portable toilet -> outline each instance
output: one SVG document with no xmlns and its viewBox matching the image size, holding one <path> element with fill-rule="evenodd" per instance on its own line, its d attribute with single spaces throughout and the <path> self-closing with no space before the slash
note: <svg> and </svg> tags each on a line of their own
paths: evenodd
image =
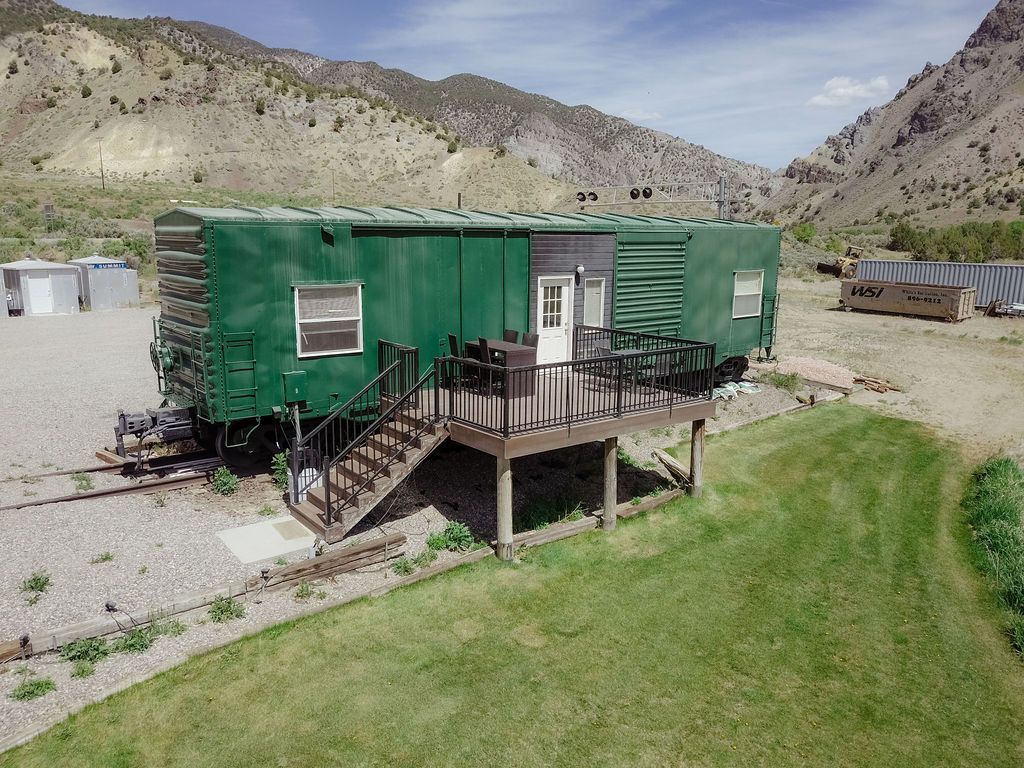
<svg viewBox="0 0 1024 768">
<path fill-rule="evenodd" d="M 71 314 L 79 312 L 78 293 L 78 267 L 29 258 L 19 261 L 0 265 L 0 271 L 3 275 L 3 284 L 10 314 L 20 315 Z"/>
<path fill-rule="evenodd" d="M 129 269 L 126 261 L 102 257 L 96 253 L 89 257 L 68 261 L 79 270 L 79 299 L 83 307 L 88 307 L 94 311 L 111 310 L 139 305 L 138 273 L 135 269 Z"/>
</svg>

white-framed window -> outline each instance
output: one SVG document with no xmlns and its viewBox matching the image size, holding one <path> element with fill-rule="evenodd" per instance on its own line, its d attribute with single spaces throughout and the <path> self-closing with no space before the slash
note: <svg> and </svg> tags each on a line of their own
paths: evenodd
<svg viewBox="0 0 1024 768">
<path fill-rule="evenodd" d="M 541 314 L 541 327 L 544 329 L 559 328 L 563 327 L 563 305 L 565 286 L 560 284 L 543 285 L 543 290 Z"/>
<path fill-rule="evenodd" d="M 294 286 L 295 298 L 296 331 L 298 358 L 362 352 L 362 301 L 360 284 Z"/>
<path fill-rule="evenodd" d="M 764 270 L 740 271 L 735 272 L 733 315 L 733 319 L 759 316 L 761 311 Z"/>
<path fill-rule="evenodd" d="M 603 316 L 605 292 L 605 278 L 587 278 L 584 284 L 584 311 L 583 324 L 590 326 L 603 326 L 604 322 Z"/>
</svg>

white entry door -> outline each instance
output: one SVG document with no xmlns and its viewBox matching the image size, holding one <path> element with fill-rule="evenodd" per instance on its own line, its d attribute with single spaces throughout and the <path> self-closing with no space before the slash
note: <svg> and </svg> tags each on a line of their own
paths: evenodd
<svg viewBox="0 0 1024 768">
<path fill-rule="evenodd" d="M 570 359 L 571 332 L 573 311 L 573 277 L 539 277 L 538 282 L 536 328 L 539 336 L 537 358 L 538 364 L 566 361 Z"/>
<path fill-rule="evenodd" d="M 49 275 L 28 275 L 28 282 L 29 307 L 32 314 L 45 314 L 52 313 L 54 308 L 51 282 Z"/>
</svg>

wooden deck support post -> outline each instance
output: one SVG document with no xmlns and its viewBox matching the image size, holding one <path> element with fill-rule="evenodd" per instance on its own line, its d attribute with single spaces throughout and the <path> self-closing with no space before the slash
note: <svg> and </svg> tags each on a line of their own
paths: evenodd
<svg viewBox="0 0 1024 768">
<path fill-rule="evenodd" d="M 603 502 L 602 527 L 604 531 L 611 531 L 615 528 L 617 516 L 617 463 L 618 441 L 617 436 L 604 439 L 604 495 Z"/>
<path fill-rule="evenodd" d="M 512 503 L 512 476 L 510 459 L 502 457 L 497 457 L 497 541 L 496 554 L 499 559 L 505 561 L 511 561 L 514 557 Z"/>
<path fill-rule="evenodd" d="M 705 419 L 692 421 L 690 456 L 690 478 L 689 495 L 698 499 L 702 495 L 703 477 L 703 463 L 705 428 Z"/>
</svg>

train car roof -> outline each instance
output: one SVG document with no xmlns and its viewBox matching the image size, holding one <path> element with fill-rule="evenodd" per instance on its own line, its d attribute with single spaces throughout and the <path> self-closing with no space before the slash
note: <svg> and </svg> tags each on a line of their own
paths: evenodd
<svg viewBox="0 0 1024 768">
<path fill-rule="evenodd" d="M 244 222 L 293 222 L 314 221 L 322 223 L 345 223 L 357 226 L 417 226 L 451 228 L 524 229 L 578 229 L 582 227 L 595 230 L 651 229 L 684 229 L 713 228 L 778 230 L 775 226 L 763 223 L 716 219 L 688 218 L 601 213 L 524 213 L 520 212 L 504 213 L 459 209 L 382 207 L 335 207 L 313 208 L 285 207 L 254 208 L 238 206 L 221 208 L 179 207 L 158 216 L 156 222 L 169 218 L 187 217 L 207 221 Z"/>
</svg>

